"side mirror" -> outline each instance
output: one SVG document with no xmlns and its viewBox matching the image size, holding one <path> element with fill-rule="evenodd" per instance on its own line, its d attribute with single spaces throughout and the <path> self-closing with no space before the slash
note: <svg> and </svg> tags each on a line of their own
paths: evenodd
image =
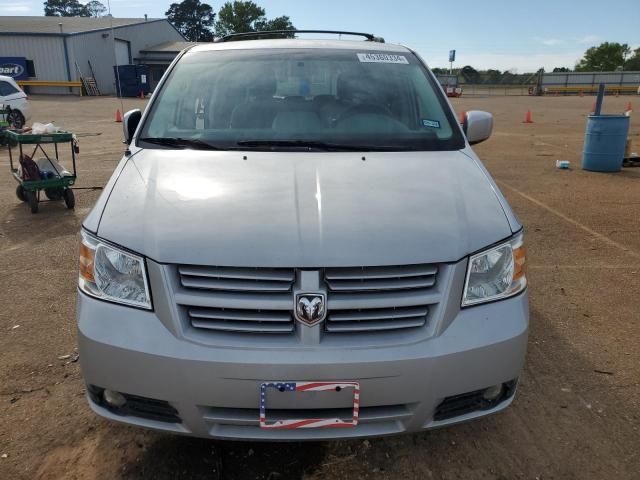
<svg viewBox="0 0 640 480">
<path fill-rule="evenodd" d="M 130 144 L 132 139 L 139 124 L 142 116 L 141 110 L 137 109 L 128 111 L 124 114 L 123 121 L 123 126 L 125 142 L 128 146 Z"/>
<path fill-rule="evenodd" d="M 473 145 L 480 143 L 486 140 L 491 136 L 493 127 L 493 117 L 490 113 L 482 111 L 469 111 L 465 113 L 463 125 L 463 129 L 470 144 Z"/>
</svg>

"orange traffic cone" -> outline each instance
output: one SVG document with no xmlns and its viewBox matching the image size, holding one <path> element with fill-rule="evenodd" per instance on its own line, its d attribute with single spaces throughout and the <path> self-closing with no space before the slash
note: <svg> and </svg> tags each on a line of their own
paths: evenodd
<svg viewBox="0 0 640 480">
<path fill-rule="evenodd" d="M 461 112 L 459 118 L 459 123 L 463 126 L 466 120 L 466 112 Z"/>
<path fill-rule="evenodd" d="M 141 99 L 145 99 L 145 95 L 144 95 L 143 91 L 140 91 L 139 98 Z"/>
<path fill-rule="evenodd" d="M 591 114 L 594 114 L 596 109 L 596 102 L 594 102 L 591 109 Z"/>
<path fill-rule="evenodd" d="M 628 102 L 626 109 L 627 112 L 631 112 L 633 111 L 632 104 L 631 102 Z"/>
<path fill-rule="evenodd" d="M 123 119 L 122 118 L 121 112 L 117 109 L 115 117 L 115 122 L 118 123 L 122 123 Z"/>
<path fill-rule="evenodd" d="M 530 109 L 526 112 L 525 119 L 523 122 L 524 123 L 534 123 L 532 119 L 532 113 Z"/>
</svg>

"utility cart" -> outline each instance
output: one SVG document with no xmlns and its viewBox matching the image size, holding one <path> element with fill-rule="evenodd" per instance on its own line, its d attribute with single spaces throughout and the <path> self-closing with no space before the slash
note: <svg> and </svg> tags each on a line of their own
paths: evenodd
<svg viewBox="0 0 640 480">
<path fill-rule="evenodd" d="M 10 109 L 0 104 L 0 146 L 8 142 L 5 135 L 5 131 L 11 126 L 9 120 Z"/>
<path fill-rule="evenodd" d="M 16 193 L 18 199 L 29 204 L 32 213 L 37 213 L 41 191 L 44 191 L 45 196 L 51 201 L 63 201 L 68 209 L 73 209 L 75 205 L 75 197 L 70 187 L 76 182 L 76 153 L 78 153 L 78 146 L 71 132 L 62 132 L 43 134 L 21 133 L 7 129 L 4 133 L 9 142 L 9 156 L 11 173 L 18 182 Z M 59 162 L 59 148 L 60 144 L 69 144 L 71 152 L 73 171 L 69 172 L 63 169 Z M 38 168 L 26 169 L 23 160 L 30 161 L 25 159 L 23 150 L 24 146 L 33 146 L 32 154 L 27 157 L 33 160 Z M 13 152 L 15 146 L 19 154 L 17 161 L 23 167 L 19 170 L 14 162 Z M 55 155 L 52 159 L 43 146 L 52 144 Z M 39 151 L 45 156 L 36 161 L 34 157 Z"/>
</svg>

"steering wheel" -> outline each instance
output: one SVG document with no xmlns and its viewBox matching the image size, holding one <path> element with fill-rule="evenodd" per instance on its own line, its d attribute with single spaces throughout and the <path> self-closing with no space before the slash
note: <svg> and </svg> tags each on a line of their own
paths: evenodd
<svg viewBox="0 0 640 480">
<path fill-rule="evenodd" d="M 390 110 L 386 107 L 378 104 L 365 103 L 352 106 L 339 115 L 335 123 L 338 124 L 353 116 L 363 114 L 369 114 L 385 116 L 392 118 L 394 118 L 394 116 Z"/>
</svg>

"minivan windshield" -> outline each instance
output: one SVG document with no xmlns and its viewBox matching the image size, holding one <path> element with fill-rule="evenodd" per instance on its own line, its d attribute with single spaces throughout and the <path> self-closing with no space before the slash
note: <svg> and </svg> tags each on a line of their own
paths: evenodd
<svg viewBox="0 0 640 480">
<path fill-rule="evenodd" d="M 310 48 L 306 49 L 247 49 L 187 52 L 174 66 L 153 103 L 138 138 L 139 145 L 149 148 L 177 148 L 263 150 L 302 149 L 340 151 L 456 150 L 465 147 L 462 135 L 441 91 L 417 57 L 408 51 L 397 52 Z"/>
</svg>

